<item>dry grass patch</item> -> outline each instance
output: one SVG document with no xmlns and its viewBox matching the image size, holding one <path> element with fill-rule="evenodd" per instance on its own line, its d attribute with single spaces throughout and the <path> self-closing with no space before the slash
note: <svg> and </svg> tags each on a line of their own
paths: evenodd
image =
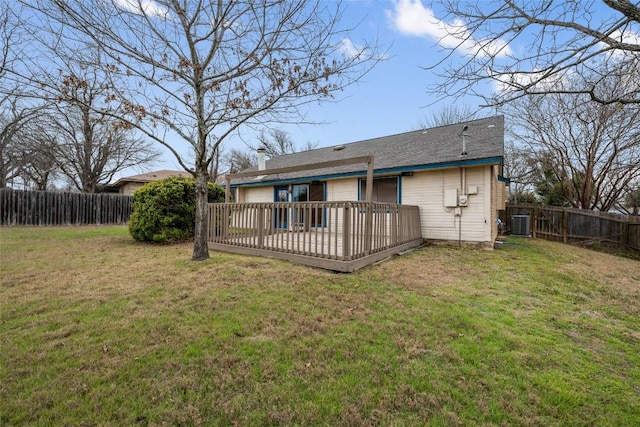
<svg viewBox="0 0 640 427">
<path fill-rule="evenodd" d="M 155 246 L 134 243 L 123 227 L 0 229 L 0 312 L 2 323 L 0 387 L 1 425 L 586 425 L 632 425 L 640 423 L 640 346 L 637 310 L 638 263 L 552 243 L 512 239 L 501 250 L 491 251 L 450 247 L 427 247 L 351 274 L 337 274 L 275 260 L 216 253 L 206 262 L 192 263 L 190 245 Z"/>
</svg>

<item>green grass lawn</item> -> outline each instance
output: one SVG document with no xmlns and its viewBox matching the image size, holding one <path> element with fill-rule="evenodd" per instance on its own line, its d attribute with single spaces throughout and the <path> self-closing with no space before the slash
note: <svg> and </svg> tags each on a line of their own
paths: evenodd
<svg viewBox="0 0 640 427">
<path fill-rule="evenodd" d="M 640 262 L 549 242 L 513 238 L 496 251 L 446 247 L 426 247 L 351 274 L 337 274 L 275 260 L 216 253 L 207 262 L 191 263 L 191 245 L 155 246 L 135 243 L 121 227 L 0 228 L 0 425 L 190 425 L 199 426 L 260 425 L 403 426 L 427 425 L 640 426 Z"/>
</svg>

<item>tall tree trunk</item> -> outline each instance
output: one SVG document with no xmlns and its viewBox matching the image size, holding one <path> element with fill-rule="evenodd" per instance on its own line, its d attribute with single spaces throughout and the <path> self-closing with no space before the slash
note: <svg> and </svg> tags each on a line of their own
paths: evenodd
<svg viewBox="0 0 640 427">
<path fill-rule="evenodd" d="M 205 166 L 204 170 L 198 168 L 196 171 L 196 211 L 194 237 L 194 246 L 192 258 L 193 261 L 201 261 L 209 259 L 208 242 L 208 173 Z"/>
</svg>

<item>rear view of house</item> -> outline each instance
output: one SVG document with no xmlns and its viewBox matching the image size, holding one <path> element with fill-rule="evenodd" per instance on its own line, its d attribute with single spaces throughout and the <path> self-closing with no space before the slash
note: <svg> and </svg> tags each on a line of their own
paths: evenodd
<svg viewBox="0 0 640 427">
<path fill-rule="evenodd" d="M 394 206 L 416 206 L 419 213 L 419 236 L 426 241 L 459 243 L 492 247 L 497 234 L 496 218 L 498 209 L 504 209 L 506 179 L 501 176 L 504 150 L 504 121 L 502 115 L 458 124 L 410 132 L 286 155 L 260 161 L 258 167 L 230 177 L 229 182 L 236 204 L 275 203 L 315 203 L 316 209 L 308 212 L 305 222 L 307 227 L 322 228 L 327 226 L 326 207 L 320 208 L 319 203 L 346 201 L 367 201 L 367 172 L 372 172 L 369 202 Z M 263 226 L 275 229 L 293 231 L 300 221 L 284 208 L 262 220 Z M 370 233 L 372 229 L 365 228 L 361 233 Z M 371 209 L 378 214 L 382 207 Z M 386 206 L 387 213 L 396 211 Z"/>
</svg>

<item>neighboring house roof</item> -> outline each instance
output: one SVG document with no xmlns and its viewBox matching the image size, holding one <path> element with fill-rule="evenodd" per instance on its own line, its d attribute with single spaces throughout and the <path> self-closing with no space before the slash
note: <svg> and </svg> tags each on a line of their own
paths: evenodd
<svg viewBox="0 0 640 427">
<path fill-rule="evenodd" d="M 183 171 L 162 170 L 158 171 L 150 172 L 147 173 L 121 178 L 112 185 L 112 187 L 117 188 L 121 187 L 129 183 L 146 183 L 172 177 L 180 176 L 181 177 L 193 177 L 190 173 Z"/>
<path fill-rule="evenodd" d="M 382 137 L 275 157 L 266 161 L 265 173 L 270 169 L 325 162 L 341 159 L 371 155 L 374 159 L 374 174 L 380 174 L 458 166 L 501 163 L 504 153 L 504 116 L 496 116 L 462 123 L 438 127 Z M 304 179 L 322 179 L 361 175 L 366 173 L 366 163 L 319 169 L 313 169 L 297 172 L 236 179 L 231 180 L 233 186 L 265 185 L 274 182 L 292 182 Z M 465 133 L 466 155 L 462 155 L 463 129 L 466 125 Z M 258 170 L 255 166 L 244 171 Z"/>
</svg>

